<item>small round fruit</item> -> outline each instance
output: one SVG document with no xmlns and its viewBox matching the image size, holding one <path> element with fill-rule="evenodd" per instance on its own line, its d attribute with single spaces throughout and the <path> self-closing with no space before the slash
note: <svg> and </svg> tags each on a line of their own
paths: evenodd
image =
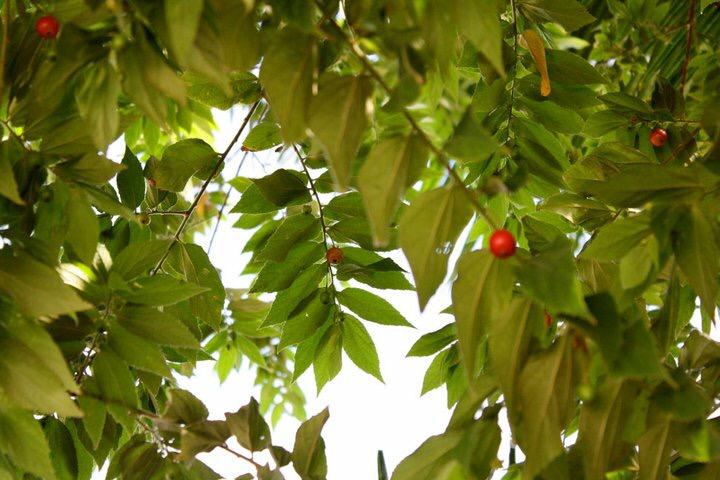
<svg viewBox="0 0 720 480">
<path fill-rule="evenodd" d="M 578 396 L 582 401 L 587 402 L 592 401 L 595 396 L 595 389 L 590 385 L 586 383 L 583 383 L 578 386 L 577 391 Z"/>
<path fill-rule="evenodd" d="M 326 254 L 326 259 L 328 263 L 334 265 L 338 264 L 342 261 L 344 256 L 342 250 L 337 247 L 331 247 Z"/>
<path fill-rule="evenodd" d="M 144 226 L 150 225 L 151 219 L 150 215 L 146 213 L 141 213 L 143 214 L 139 214 L 137 218 L 139 223 Z"/>
<path fill-rule="evenodd" d="M 665 145 L 668 139 L 668 134 L 664 129 L 660 128 L 656 128 L 651 131 L 649 137 L 650 143 L 654 146 L 659 148 Z"/>
<path fill-rule="evenodd" d="M 58 20 L 54 16 L 50 15 L 47 15 L 42 17 L 37 20 L 35 25 L 35 29 L 37 33 L 41 38 L 48 39 L 55 39 L 59 31 L 60 25 Z"/>
<path fill-rule="evenodd" d="M 545 312 L 544 315 L 544 320 L 546 328 L 550 328 L 551 327 L 553 323 L 553 319 L 552 315 L 547 312 Z"/>
<path fill-rule="evenodd" d="M 489 241 L 491 253 L 496 257 L 502 259 L 508 258 L 514 255 L 517 248 L 515 239 L 512 233 L 503 229 L 499 229 L 492 233 Z"/>
</svg>

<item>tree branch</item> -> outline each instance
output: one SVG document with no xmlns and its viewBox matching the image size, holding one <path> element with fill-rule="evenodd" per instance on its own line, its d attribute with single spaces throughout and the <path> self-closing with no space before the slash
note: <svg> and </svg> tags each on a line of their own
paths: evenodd
<svg viewBox="0 0 720 480">
<path fill-rule="evenodd" d="M 477 211 L 493 229 L 498 229 L 498 226 L 487 210 L 480 203 L 475 193 L 468 188 L 460 176 L 450 162 L 446 153 L 440 148 L 435 145 L 406 108 L 401 108 L 401 112 L 416 133 L 426 145 L 435 155 L 437 159 L 445 169 L 453 180 L 461 187 L 471 203 Z M 335 20 L 326 12 L 322 3 L 316 0 L 317 7 L 326 15 L 328 22 L 339 35 L 342 40 L 349 46 L 352 52 L 361 62 L 372 77 L 382 88 L 388 95 L 392 95 L 392 90 L 354 39 L 345 32 Z"/>
<path fill-rule="evenodd" d="M 2 46 L 0 50 L 0 99 L 4 98 L 5 76 L 5 70 L 7 53 L 7 49 L 9 41 L 10 4 L 10 0 L 5 0 L 4 2 L 2 16 Z"/>
<path fill-rule="evenodd" d="M 173 236 L 170 244 L 156 265 L 151 272 L 152 276 L 159 272 L 174 246 L 179 242 L 180 238 L 200 200 L 215 176 L 218 174 L 222 167 L 226 158 L 239 139 L 243 131 L 249 122 L 251 117 L 259 104 L 261 100 L 257 100 L 251 107 L 234 137 L 226 149 L 220 156 L 211 173 L 201 186 L 192 203 L 186 212 L 184 218 Z"/>
</svg>

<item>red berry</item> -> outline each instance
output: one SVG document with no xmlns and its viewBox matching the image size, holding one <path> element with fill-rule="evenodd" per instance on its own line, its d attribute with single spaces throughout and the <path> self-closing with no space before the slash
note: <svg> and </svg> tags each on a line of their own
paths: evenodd
<svg viewBox="0 0 720 480">
<path fill-rule="evenodd" d="M 550 328 L 552 326 L 553 322 L 553 317 L 547 312 L 545 312 L 544 315 L 544 319 L 546 328 Z"/>
<path fill-rule="evenodd" d="M 54 16 L 50 15 L 47 15 L 42 17 L 37 20 L 35 25 L 35 29 L 37 33 L 41 38 L 48 39 L 55 39 L 59 31 L 60 25 L 58 20 Z"/>
<path fill-rule="evenodd" d="M 331 247 L 326 254 L 326 258 L 327 262 L 334 265 L 338 264 L 342 261 L 344 256 L 342 250 L 337 247 Z"/>
<path fill-rule="evenodd" d="M 506 230 L 501 229 L 496 231 L 491 235 L 489 243 L 491 252 L 494 256 L 501 259 L 509 258 L 515 254 L 517 246 L 513 234 Z"/>
<path fill-rule="evenodd" d="M 658 128 L 654 128 L 651 132 L 649 136 L 650 143 L 656 147 L 661 147 L 665 145 L 668 139 L 668 134 L 664 129 Z"/>
</svg>

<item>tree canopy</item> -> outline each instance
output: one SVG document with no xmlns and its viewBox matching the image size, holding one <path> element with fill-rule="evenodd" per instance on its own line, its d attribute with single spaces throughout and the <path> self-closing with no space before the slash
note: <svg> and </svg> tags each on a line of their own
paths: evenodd
<svg viewBox="0 0 720 480">
<path fill-rule="evenodd" d="M 318 391 L 340 373 L 344 358 L 382 381 L 381 362 L 366 322 L 403 329 L 411 325 L 388 299 L 387 290 L 415 290 L 421 310 L 442 284 L 452 283 L 447 326 L 420 337 L 407 355 L 433 357 L 422 386 L 423 393 L 444 386 L 453 414 L 445 432 L 426 440 L 393 471 L 391 480 L 476 480 L 504 471 L 504 479 L 714 479 L 720 477 L 720 424 L 714 415 L 720 399 L 720 344 L 710 337 L 718 304 L 720 237 L 720 3 L 703 0 L 5 0 L 1 2 L 0 95 L 0 479 L 87 480 L 97 468 L 108 464 L 107 479 L 219 479 L 197 454 L 224 448 L 257 471 L 237 479 L 280 480 L 293 471 L 303 480 L 321 480 L 329 476 L 322 430 L 330 415 L 327 410 L 308 418 L 297 378 L 313 374 Z M 221 379 L 243 364 L 254 369 L 259 398 L 220 419 L 211 418 L 202 402 L 175 382 L 203 361 L 212 361 Z M 251 257 L 243 273 L 254 278 L 250 289 L 228 289 L 197 239 L 223 221 L 252 233 L 243 248 Z M 261 151 L 278 161 L 263 178 L 229 177 L 222 169 L 229 158 Z M 214 109 L 237 111 L 234 137 L 228 145 L 213 145 Z M 270 427 L 287 414 L 302 420 L 293 446 L 274 444 Z M 126 147 L 121 164 L 107 157 L 108 146 L 120 140 Z M 514 442 L 509 460 L 497 458 L 502 435 Z M 400 248 L 411 269 L 406 272 L 388 253 Z M 237 204 L 227 204 L 231 188 L 242 193 Z M 269 463 L 256 461 L 253 452 L 268 452 Z M 389 479 L 380 461 L 379 480 Z"/>
</svg>

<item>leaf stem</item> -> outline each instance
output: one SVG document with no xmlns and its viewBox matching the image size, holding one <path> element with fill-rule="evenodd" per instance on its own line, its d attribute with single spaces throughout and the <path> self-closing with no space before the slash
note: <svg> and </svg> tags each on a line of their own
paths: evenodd
<svg viewBox="0 0 720 480">
<path fill-rule="evenodd" d="M 174 246 L 179 242 L 180 238 L 200 200 L 215 176 L 220 172 L 225 160 L 234 146 L 238 141 L 241 135 L 259 104 L 261 100 L 257 100 L 251 107 L 234 137 L 229 144 L 225 151 L 221 154 L 212 171 L 212 172 L 204 182 L 187 211 L 181 223 L 172 238 L 171 242 L 158 262 L 151 272 L 152 276 L 159 272 Z"/>
<path fill-rule="evenodd" d="M 506 144 L 510 138 L 511 126 L 514 115 L 514 106 L 516 86 L 517 72 L 519 64 L 518 50 L 519 38 L 519 34 L 517 22 L 517 12 L 515 2 L 515 0 L 510 0 L 511 9 L 514 33 L 514 43 L 513 47 L 514 55 L 514 61 L 513 76 L 510 91 L 510 97 L 507 129 Z"/>
<path fill-rule="evenodd" d="M 486 209 L 480 203 L 475 193 L 469 189 L 452 165 L 447 155 L 441 148 L 437 147 L 425 132 L 419 125 L 408 109 L 403 107 L 401 110 L 402 114 L 421 139 L 434 154 L 439 162 L 443 166 L 455 183 L 461 187 L 471 203 L 477 211 L 493 229 L 498 229 L 497 224 Z M 343 41 L 349 46 L 353 54 L 358 58 L 370 75 L 382 88 L 388 95 L 392 95 L 392 90 L 354 39 L 344 30 L 340 26 L 332 17 L 326 15 L 329 23 L 340 36 Z M 323 4 L 317 0 L 315 2 L 320 10 L 326 14 Z"/>
<path fill-rule="evenodd" d="M 218 447 L 223 450 L 253 465 L 257 470 L 263 466 L 258 463 L 253 459 L 234 450 L 228 447 L 226 443 Z"/>
</svg>

